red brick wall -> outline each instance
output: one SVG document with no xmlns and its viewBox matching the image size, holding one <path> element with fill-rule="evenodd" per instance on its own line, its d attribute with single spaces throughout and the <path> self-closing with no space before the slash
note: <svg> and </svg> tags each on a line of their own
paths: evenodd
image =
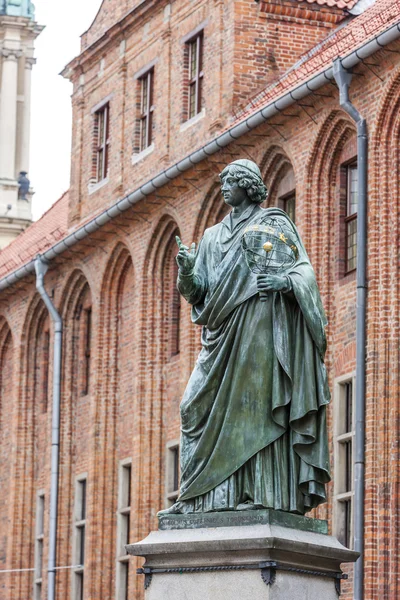
<svg viewBox="0 0 400 600">
<path fill-rule="evenodd" d="M 13 380 L 13 366 L 14 362 L 13 349 L 13 342 L 10 330 L 6 323 L 2 319 L 0 333 L 0 464 L 3 466 L 0 470 L 0 488 L 2 491 L 0 497 L 0 569 L 6 569 L 7 561 L 7 547 L 9 539 L 10 529 L 10 498 L 9 491 L 11 482 L 9 462 L 12 440 L 10 433 L 12 422 Z M 0 581 L 0 596 L 6 597 L 7 578 L 4 574 Z"/>
</svg>

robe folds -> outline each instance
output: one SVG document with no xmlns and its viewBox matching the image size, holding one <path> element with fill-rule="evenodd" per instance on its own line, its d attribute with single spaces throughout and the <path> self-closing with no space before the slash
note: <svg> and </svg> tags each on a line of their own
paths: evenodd
<svg viewBox="0 0 400 600">
<path fill-rule="evenodd" d="M 326 346 L 325 328 L 326 321 L 314 273 L 296 227 L 284 212 L 276 208 L 264 209 L 254 204 L 244 211 L 238 221 L 232 222 L 229 215 L 220 223 L 206 231 L 197 251 L 193 273 L 178 276 L 178 289 L 192 306 L 192 322 L 202 326 L 202 348 L 181 402 L 181 484 L 179 501 L 187 512 L 235 509 L 239 503 L 250 503 L 259 506 L 303 514 L 325 500 L 325 485 L 330 479 L 329 455 L 326 428 L 326 406 L 330 400 L 324 357 Z M 267 216 L 283 218 L 292 230 L 299 250 L 299 257 L 295 265 L 283 273 L 290 284 L 286 292 L 270 292 L 262 303 L 257 288 L 257 276 L 248 268 L 241 249 L 241 240 L 245 227 L 258 222 Z"/>
</svg>

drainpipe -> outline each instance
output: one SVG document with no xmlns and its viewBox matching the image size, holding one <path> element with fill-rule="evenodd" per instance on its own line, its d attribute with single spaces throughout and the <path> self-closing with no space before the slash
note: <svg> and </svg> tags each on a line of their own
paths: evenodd
<svg viewBox="0 0 400 600">
<path fill-rule="evenodd" d="M 44 277 L 49 267 L 49 263 L 39 255 L 35 260 L 36 280 L 36 287 L 49 313 L 54 325 L 53 383 L 52 423 L 51 468 L 50 507 L 49 542 L 48 573 L 48 600 L 55 600 L 56 556 L 58 495 L 59 463 L 60 429 L 60 409 L 61 387 L 62 327 L 62 318 L 58 313 L 44 287 Z"/>
<path fill-rule="evenodd" d="M 358 171 L 357 243 L 357 298 L 356 321 L 356 393 L 355 420 L 354 493 L 354 549 L 361 554 L 355 565 L 353 600 L 364 600 L 364 526 L 365 482 L 365 395 L 366 373 L 366 305 L 367 283 L 366 273 L 367 249 L 367 191 L 368 165 L 367 161 L 368 143 L 367 125 L 365 120 L 351 102 L 349 98 L 349 90 L 352 74 L 344 69 L 340 59 L 336 59 L 333 64 L 333 74 L 340 93 L 340 105 L 350 116 L 355 121 L 357 128 L 357 137 L 358 155 L 357 159 Z"/>
</svg>

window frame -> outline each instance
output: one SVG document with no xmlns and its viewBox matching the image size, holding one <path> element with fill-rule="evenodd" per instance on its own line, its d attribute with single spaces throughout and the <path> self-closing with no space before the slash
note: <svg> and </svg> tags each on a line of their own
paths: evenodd
<svg viewBox="0 0 400 600">
<path fill-rule="evenodd" d="M 351 192 L 351 185 L 352 181 L 349 175 L 350 171 L 354 171 L 358 174 L 358 164 L 357 157 L 344 165 L 343 165 L 346 175 L 346 197 L 344 221 L 345 233 L 345 276 L 355 271 L 357 267 L 357 220 L 358 210 L 350 214 Z M 356 265 L 349 269 L 349 260 L 348 252 L 349 250 L 348 243 L 350 235 L 349 232 L 349 227 L 354 221 L 356 224 L 356 242 L 355 247 L 356 249 L 354 259 Z M 357 176 L 357 210 L 358 208 L 358 178 Z"/>
<path fill-rule="evenodd" d="M 74 509 L 72 549 L 73 564 L 72 575 L 72 600 L 84 600 L 84 573 L 85 565 L 86 543 L 87 510 L 88 486 L 88 480 L 87 473 L 83 473 L 75 478 L 75 494 Z"/>
<path fill-rule="evenodd" d="M 296 191 L 294 190 L 280 197 L 279 198 L 279 205 L 288 215 L 295 224 L 296 212 Z M 287 209 L 288 207 L 288 203 L 292 201 L 293 203 L 293 219 Z"/>
<path fill-rule="evenodd" d="M 140 103 L 139 126 L 139 153 L 143 152 L 151 146 L 153 142 L 153 137 L 152 133 L 153 125 L 153 118 L 155 106 L 154 105 L 154 65 L 138 78 L 140 89 Z M 145 83 L 147 86 L 147 99 L 146 106 L 144 106 L 144 99 Z M 143 144 L 143 130 L 145 127 L 145 141 Z"/>
<path fill-rule="evenodd" d="M 96 157 L 96 175 L 95 182 L 100 183 L 104 181 L 108 178 L 109 168 L 109 157 L 110 135 L 110 102 L 105 102 L 101 107 L 96 110 L 94 114 L 95 122 L 95 133 L 96 137 L 95 141 Z M 103 117 L 103 128 L 101 128 L 101 120 Z M 101 136 L 102 129 L 104 134 Z"/>
<path fill-rule="evenodd" d="M 354 459 L 355 437 L 355 393 L 356 387 L 355 372 L 336 378 L 334 385 L 334 459 L 334 465 L 335 475 L 334 479 L 333 516 L 333 529 L 336 536 L 344 546 L 347 541 L 349 549 L 353 549 L 354 541 Z M 346 388 L 351 382 L 351 428 L 347 427 L 348 413 Z M 351 462 L 348 461 L 348 449 L 351 443 Z M 348 523 L 348 512 L 350 506 L 350 523 Z"/>
<path fill-rule="evenodd" d="M 172 506 L 176 501 L 179 495 L 180 475 L 180 439 L 176 439 L 166 443 L 166 462 L 165 485 L 165 503 L 167 507 Z M 177 488 L 174 487 L 177 482 Z"/>
<path fill-rule="evenodd" d="M 37 491 L 36 500 L 36 514 L 35 537 L 34 571 L 34 585 L 33 596 L 34 600 L 42 600 L 43 572 L 43 563 L 44 541 L 45 510 L 45 494 L 43 490 Z"/>
<path fill-rule="evenodd" d="M 204 73 L 204 29 L 202 29 L 185 42 L 188 60 L 187 67 L 187 92 L 188 96 L 187 101 L 187 120 L 190 120 L 196 117 L 202 111 L 203 97 Z M 195 46 L 196 58 L 196 65 L 195 72 L 192 74 L 192 63 L 193 49 Z M 191 101 L 193 96 L 194 98 L 194 110 L 192 114 L 192 108 Z M 192 90 L 194 91 L 192 95 Z"/>
<path fill-rule="evenodd" d="M 130 543 L 130 521 L 132 510 L 132 459 L 128 458 L 120 461 L 119 465 L 118 488 L 117 528 L 117 536 L 116 559 L 117 563 L 116 582 L 116 600 L 128 600 L 129 594 L 129 556 L 124 550 L 124 545 Z"/>
</svg>

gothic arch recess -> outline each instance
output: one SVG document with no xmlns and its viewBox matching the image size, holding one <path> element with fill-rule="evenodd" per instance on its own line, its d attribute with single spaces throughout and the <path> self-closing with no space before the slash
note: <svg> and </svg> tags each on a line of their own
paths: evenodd
<svg viewBox="0 0 400 600">
<path fill-rule="evenodd" d="M 179 346 L 187 348 L 184 336 L 180 336 L 180 304 L 173 311 L 173 302 L 180 302 L 180 297 L 176 292 L 171 280 L 176 279 L 177 268 L 175 261 L 177 250 L 175 236 L 180 236 L 180 230 L 175 220 L 169 215 L 164 215 L 160 220 L 151 237 L 144 265 L 142 306 L 146 307 L 147 315 L 143 320 L 140 338 L 143 342 L 142 359 L 147 366 L 146 378 L 140 377 L 138 396 L 144 399 L 145 405 L 140 412 L 146 413 L 144 426 L 150 429 L 152 437 L 150 441 L 149 468 L 144 470 L 150 474 L 150 463 L 153 471 L 152 481 L 146 479 L 143 487 L 159 497 L 159 506 L 163 504 L 164 482 L 162 477 L 164 462 L 164 438 L 165 432 L 163 426 L 164 413 L 172 408 L 171 400 L 167 395 L 168 381 L 174 376 L 174 389 L 176 396 L 172 400 L 177 412 L 179 407 L 181 382 L 186 361 L 181 364 Z M 171 352 L 171 332 L 179 333 L 177 353 L 173 356 Z M 142 503 L 149 506 L 150 502 L 143 494 Z"/>
<path fill-rule="evenodd" d="M 266 203 L 269 207 L 274 206 L 278 206 L 279 185 L 283 178 L 291 172 L 293 172 L 292 162 L 288 155 L 281 147 L 274 145 L 269 148 L 265 154 L 261 162 L 260 167 L 264 182 L 268 190 L 268 195 Z"/>
<path fill-rule="evenodd" d="M 13 403 L 13 340 L 10 328 L 6 320 L 0 316 L 0 464 L 4 466 L 10 463 L 12 436 L 11 420 L 12 414 L 11 408 Z M 8 564 L 7 549 L 7 539 L 10 532 L 9 510 L 11 502 L 4 492 L 0 497 L 0 530 L 2 533 L 0 536 L 0 569 L 5 570 Z M 10 476 L 11 468 L 0 468 L 0 489 L 5 490 L 10 489 Z M 0 597 L 6 597 L 7 593 L 7 577 L 3 577 L 0 581 Z"/>
<path fill-rule="evenodd" d="M 45 469 L 48 446 L 47 440 L 49 435 L 47 414 L 48 404 L 49 365 L 50 339 L 49 320 L 47 311 L 39 295 L 35 294 L 29 305 L 22 330 L 20 362 L 19 366 L 20 378 L 20 388 L 18 402 L 18 415 L 19 431 L 16 443 L 19 449 L 16 467 L 21 474 L 16 481 L 15 500 L 13 510 L 16 525 L 13 534 L 13 553 L 17 552 L 22 567 L 30 567 L 34 560 L 34 533 L 36 509 L 36 491 L 45 487 L 46 475 Z M 28 597 L 31 592 L 31 581 L 24 577 L 14 578 L 15 593 L 20 597 Z"/>
<path fill-rule="evenodd" d="M 115 533 L 115 515 L 117 510 L 118 490 L 118 465 L 120 460 L 132 455 L 132 481 L 136 490 L 140 490 L 140 483 L 138 479 L 140 460 L 135 459 L 140 456 L 140 424 L 137 416 L 135 383 L 138 367 L 136 359 L 140 352 L 135 346 L 137 338 L 136 321 L 134 313 L 136 294 L 134 285 L 135 275 L 131 254 L 124 244 L 118 243 L 112 253 L 106 268 L 101 290 L 101 303 L 102 309 L 99 319 L 98 347 L 103 350 L 98 357 L 97 369 L 101 369 L 104 375 L 101 379 L 96 397 L 95 419 L 99 442 L 96 446 L 95 462 L 98 466 L 98 475 L 93 483 L 93 493 L 97 500 L 95 509 L 103 522 L 109 522 L 111 535 L 102 537 L 101 558 L 99 562 L 98 548 L 92 564 L 97 573 L 92 577 L 92 595 L 96 596 L 96 590 L 101 589 L 108 590 L 110 598 L 113 594 L 115 585 L 115 560 L 110 561 L 110 557 L 114 557 L 116 544 Z M 137 514 L 136 503 L 140 494 L 132 494 L 132 513 Z M 131 540 L 136 536 L 136 530 L 131 529 Z M 131 590 L 135 582 L 130 583 Z"/>
<path fill-rule="evenodd" d="M 229 211 L 229 206 L 225 203 L 220 190 L 221 186 L 219 179 L 212 184 L 203 201 L 199 212 L 194 231 L 193 241 L 199 243 L 203 235 L 205 230 L 220 222 Z"/>
<path fill-rule="evenodd" d="M 87 458 L 90 454 L 91 408 L 90 398 L 94 390 L 93 363 L 92 356 L 94 345 L 93 338 L 88 346 L 88 339 L 93 337 L 91 332 L 95 331 L 91 312 L 92 301 L 90 288 L 85 276 L 81 270 L 75 269 L 68 278 L 61 293 L 62 303 L 59 311 L 63 320 L 62 377 L 60 435 L 59 519 L 59 529 L 57 550 L 58 564 L 72 565 L 72 543 L 66 543 L 60 532 L 64 531 L 68 539 L 72 539 L 73 528 L 72 521 L 74 502 L 76 470 L 89 471 Z M 57 575 L 59 585 L 70 586 L 73 574 L 62 570 Z M 88 513 L 92 513 L 94 500 L 91 490 L 92 481 L 89 480 Z M 89 559 L 91 548 L 88 547 L 86 553 Z"/>
<path fill-rule="evenodd" d="M 320 127 L 308 158 L 305 174 L 305 185 L 306 193 L 304 207 L 304 226 L 302 230 L 303 238 L 312 263 L 315 269 L 323 303 L 329 321 L 328 336 L 328 353 L 325 361 L 328 373 L 332 372 L 334 353 L 332 333 L 335 329 L 337 319 L 336 315 L 337 307 L 335 291 L 336 282 L 335 261 L 338 248 L 339 214 L 339 200 L 340 186 L 339 171 L 341 156 L 344 148 L 356 134 L 354 125 L 343 111 L 335 110 L 328 114 Z M 332 512 L 332 505 L 331 488 L 328 486 L 328 503 L 317 509 L 316 514 L 319 518 L 327 518 Z M 330 410 L 327 415 L 328 423 L 328 430 L 332 433 L 332 414 Z"/>
</svg>

